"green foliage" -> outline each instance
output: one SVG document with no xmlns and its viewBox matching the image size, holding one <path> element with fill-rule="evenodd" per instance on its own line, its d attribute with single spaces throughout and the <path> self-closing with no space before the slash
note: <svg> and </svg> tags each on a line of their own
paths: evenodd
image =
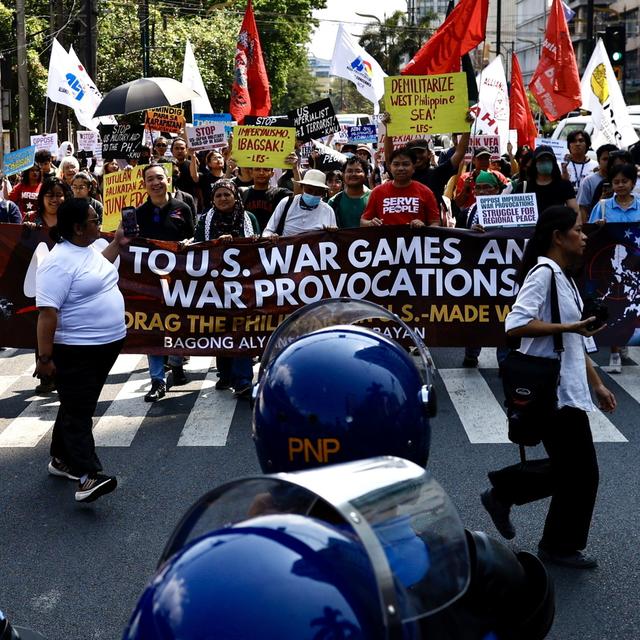
<svg viewBox="0 0 640 640">
<path fill-rule="evenodd" d="M 354 83 L 342 78 L 333 78 L 331 83 L 330 92 L 330 97 L 336 113 L 373 113 L 373 103 L 362 96 L 357 89 Z"/>
<path fill-rule="evenodd" d="M 272 114 L 284 114 L 293 109 L 318 100 L 322 97 L 318 88 L 316 80 L 309 67 L 308 60 L 305 59 L 304 64 L 302 68 L 290 68 L 288 78 L 286 84 L 287 88 L 287 92 L 276 101 L 272 101 Z"/>
</svg>

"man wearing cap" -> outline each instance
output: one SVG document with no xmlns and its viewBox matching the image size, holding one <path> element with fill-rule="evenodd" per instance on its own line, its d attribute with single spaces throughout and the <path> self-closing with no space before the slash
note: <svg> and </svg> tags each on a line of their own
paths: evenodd
<svg viewBox="0 0 640 640">
<path fill-rule="evenodd" d="M 463 173 L 458 179 L 455 191 L 455 203 L 462 209 L 471 207 L 475 202 L 474 188 L 475 186 L 475 179 L 480 171 L 488 171 L 497 177 L 500 182 L 505 186 L 510 182 L 501 172 L 490 169 L 491 152 L 486 146 L 482 146 L 475 149 L 473 156 L 473 171 Z"/>
<path fill-rule="evenodd" d="M 303 194 L 287 197 L 279 202 L 262 234 L 263 237 L 268 237 L 276 241 L 279 236 L 291 236 L 306 232 L 328 228 L 336 228 L 336 218 L 333 210 L 327 203 L 322 201 L 328 190 L 325 174 L 321 171 L 310 168 L 305 174 L 303 179 L 295 182 L 301 185 L 303 190 Z"/>
</svg>

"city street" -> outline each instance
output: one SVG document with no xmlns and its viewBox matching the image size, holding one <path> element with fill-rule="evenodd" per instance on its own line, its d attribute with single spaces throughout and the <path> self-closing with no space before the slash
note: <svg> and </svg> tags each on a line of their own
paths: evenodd
<svg viewBox="0 0 640 640">
<path fill-rule="evenodd" d="M 123 355 L 118 359 L 101 397 L 95 422 L 95 437 L 105 472 L 117 475 L 120 484 L 114 493 L 86 506 L 73 502 L 74 483 L 47 475 L 49 438 L 56 410 L 56 394 L 46 398 L 34 397 L 33 352 L 9 349 L 0 354 L 0 608 L 17 624 L 37 629 L 49 640 L 117 640 L 173 528 L 188 506 L 202 493 L 231 478 L 260 472 L 251 439 L 251 416 L 249 402 L 233 400 L 231 391 L 214 391 L 216 375 L 212 358 L 192 358 L 188 366 L 191 383 L 169 390 L 166 397 L 155 405 L 142 402 L 148 383 L 145 356 Z M 640 624 L 640 566 L 637 560 L 637 520 L 640 509 L 637 462 L 640 457 L 640 438 L 637 421 L 640 397 L 640 350 L 632 349 L 620 376 L 601 374 L 618 398 L 618 410 L 612 415 L 595 414 L 591 420 L 600 463 L 601 482 L 588 550 L 599 558 L 600 568 L 590 572 L 551 567 L 557 594 L 557 618 L 549 638 L 556 640 L 635 640 Z M 433 349 L 432 354 L 438 369 L 439 416 L 433 421 L 432 455 L 428 466 L 456 503 L 467 527 L 498 535 L 479 501 L 479 493 L 487 486 L 486 471 L 518 461 L 517 446 L 508 443 L 494 348 L 482 351 L 479 369 L 461 369 L 462 349 Z M 513 509 L 517 536 L 510 544 L 513 548 L 535 551 L 547 506 L 546 502 Z M 594 357 L 599 365 L 607 364 L 608 349 Z M 531 458 L 543 456 L 542 449 L 530 451 Z"/>
</svg>

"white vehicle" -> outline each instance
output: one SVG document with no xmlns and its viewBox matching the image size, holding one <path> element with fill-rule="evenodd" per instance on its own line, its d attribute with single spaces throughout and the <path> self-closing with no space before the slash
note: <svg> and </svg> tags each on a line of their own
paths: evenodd
<svg viewBox="0 0 640 640">
<path fill-rule="evenodd" d="M 587 132 L 593 140 L 594 136 L 594 128 L 592 120 L 590 116 L 571 116 L 560 121 L 551 136 L 552 139 L 566 140 L 568 135 L 573 131 L 583 130 Z M 639 137 L 640 137 L 640 106 L 636 105 L 627 108 L 630 115 L 632 124 Z"/>
</svg>

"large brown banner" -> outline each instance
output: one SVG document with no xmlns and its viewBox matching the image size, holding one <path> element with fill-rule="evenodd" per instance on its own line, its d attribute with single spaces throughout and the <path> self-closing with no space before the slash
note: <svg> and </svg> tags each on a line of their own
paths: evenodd
<svg viewBox="0 0 640 640">
<path fill-rule="evenodd" d="M 309 233 L 276 242 L 244 240 L 226 245 L 211 241 L 179 249 L 176 243 L 137 239 L 120 252 L 120 288 L 125 296 L 128 331 L 127 352 L 205 355 L 244 353 L 260 354 L 270 335 L 285 316 L 303 305 L 322 299 L 340 297 L 365 298 L 391 309 L 423 337 L 428 346 L 495 346 L 503 343 L 503 322 L 517 291 L 516 273 L 530 230 L 520 229 L 498 230 L 482 234 L 463 230 L 435 228 L 386 227 Z M 640 227 L 609 224 L 591 233 L 582 291 L 605 296 L 611 311 L 610 326 L 598 339 L 599 345 L 633 343 L 640 304 L 640 276 L 636 267 Z M 15 225 L 0 225 L 0 341 L 4 346 L 35 347 L 35 270 L 53 244 L 44 232 Z M 399 339 L 393 328 L 381 323 L 377 328 Z"/>
</svg>

